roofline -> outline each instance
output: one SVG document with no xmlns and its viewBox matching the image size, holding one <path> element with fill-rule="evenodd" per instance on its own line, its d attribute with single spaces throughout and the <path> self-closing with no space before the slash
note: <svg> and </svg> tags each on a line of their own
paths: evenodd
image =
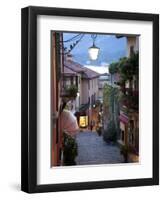
<svg viewBox="0 0 163 200">
<path fill-rule="evenodd" d="M 84 66 L 82 67 L 83 66 L 79 63 L 72 61 L 74 60 L 70 61 L 74 63 L 75 64 L 73 65 L 78 64 L 82 66 L 78 66 L 76 67 L 82 68 L 84 68 L 80 70 L 79 68 L 79 71 L 77 71 L 69 66 L 68 67 L 64 61 L 64 66 L 73 71 L 77 73 L 82 73 L 82 75 L 85 71 L 85 74 L 87 77 L 82 77 L 86 79 L 91 79 L 89 80 L 94 79 L 100 76 L 101 74 L 95 71 Z M 88 77 L 87 73 L 87 71 L 89 71 L 93 73 L 96 73 L 96 75 L 92 77 Z"/>
<path fill-rule="evenodd" d="M 90 79 L 88 80 L 94 79 L 99 77 L 99 75 L 93 77 L 92 78 L 88 77 L 82 77 L 82 79 Z"/>
<path fill-rule="evenodd" d="M 71 76 L 69 75 L 74 76 L 79 76 L 77 74 L 69 73 L 60 73 L 64 76 Z"/>
<path fill-rule="evenodd" d="M 84 72 L 85 71 L 81 69 L 81 71 L 78 71 L 78 72 L 70 67 L 64 64 L 64 66 L 77 73 L 78 73 Z"/>
</svg>

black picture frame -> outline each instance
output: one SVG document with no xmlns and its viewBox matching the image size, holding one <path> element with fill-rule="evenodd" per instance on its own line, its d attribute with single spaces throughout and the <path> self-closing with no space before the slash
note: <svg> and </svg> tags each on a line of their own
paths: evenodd
<svg viewBox="0 0 163 200">
<path fill-rule="evenodd" d="M 103 11 L 95 10 L 69 9 L 63 8 L 38 7 L 30 6 L 30 7 L 22 8 L 21 15 L 21 86 L 21 190 L 30 193 L 45 192 L 64 191 L 73 190 L 96 189 L 104 188 L 127 187 L 136 186 L 159 185 L 159 14 L 132 13 L 124 12 Z M 153 23 L 153 177 L 151 178 L 130 179 L 126 180 L 100 181 L 91 182 L 71 183 L 37 185 L 37 114 L 37 15 L 51 15 L 62 16 L 81 17 L 111 19 L 136 20 L 141 21 L 149 21 Z"/>
</svg>

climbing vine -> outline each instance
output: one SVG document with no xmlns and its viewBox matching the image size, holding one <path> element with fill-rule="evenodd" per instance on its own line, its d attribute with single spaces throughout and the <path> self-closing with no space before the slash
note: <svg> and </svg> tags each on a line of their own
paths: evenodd
<svg viewBox="0 0 163 200">
<path fill-rule="evenodd" d="M 116 102 L 118 101 L 120 96 L 118 88 L 113 87 L 107 84 L 105 84 L 103 90 L 103 103 L 104 109 L 108 109 L 109 113 L 109 118 L 112 118 L 112 116 L 114 112 L 114 105 L 116 100 Z"/>
</svg>

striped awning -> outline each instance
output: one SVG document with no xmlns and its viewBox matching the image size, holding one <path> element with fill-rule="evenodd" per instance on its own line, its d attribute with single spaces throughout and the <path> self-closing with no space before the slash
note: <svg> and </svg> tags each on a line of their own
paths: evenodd
<svg viewBox="0 0 163 200">
<path fill-rule="evenodd" d="M 120 121 L 126 124 L 128 123 L 128 117 L 125 115 L 124 114 L 120 114 L 119 119 Z"/>
</svg>

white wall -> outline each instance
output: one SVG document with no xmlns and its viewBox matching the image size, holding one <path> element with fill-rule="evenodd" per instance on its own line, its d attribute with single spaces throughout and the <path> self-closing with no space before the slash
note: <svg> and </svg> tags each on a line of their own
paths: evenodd
<svg viewBox="0 0 163 200">
<path fill-rule="evenodd" d="M 104 0 L 99 1 L 97 0 L 84 1 L 68 0 L 70 1 L 64 0 L 31 0 L 25 1 L 17 0 L 7 0 L 1 1 L 0 22 L 1 20 L 0 43 L 0 84 L 0 90 L 1 94 L 0 101 L 0 135 L 1 133 L 0 145 L 0 199 L 14 199 L 21 200 L 32 199 L 36 200 L 41 199 L 71 200 L 82 199 L 112 199 L 116 200 L 121 199 L 130 200 L 128 199 L 137 200 L 146 198 L 151 199 L 162 199 L 163 193 L 163 174 L 161 173 L 161 186 L 149 187 L 126 188 L 114 189 L 97 190 L 83 191 L 70 192 L 50 193 L 29 195 L 19 191 L 20 189 L 20 123 L 21 119 L 20 114 L 20 98 L 21 96 L 20 91 L 21 87 L 20 57 L 21 59 L 20 50 L 20 45 L 21 41 L 20 32 L 20 9 L 25 6 L 30 5 L 77 8 L 124 11 L 141 12 L 158 13 L 163 14 L 162 10 L 161 0 L 150 1 L 142 0 L 138 0 L 134 1 L 126 0 L 121 1 L 117 0 L 112 1 Z M 160 138 L 160 149 L 163 154 L 163 143 L 162 145 L 163 138 L 162 134 L 163 130 L 163 123 L 161 123 Z M 163 27 L 160 23 L 160 35 L 163 35 Z M 163 156 L 160 156 L 161 160 L 161 164 L 160 168 L 163 168 Z M 163 102 L 163 92 L 161 92 L 160 102 Z M 163 121 L 163 113 L 161 113 L 160 123 Z M 163 78 L 163 71 L 161 66 L 160 68 L 160 72 Z M 160 21 L 163 22 L 163 15 L 160 15 Z M 163 79 L 160 79 L 161 85 L 163 87 Z M 159 44 L 163 44 L 162 37 Z M 160 49 L 160 55 L 163 54 L 162 49 Z M 163 107 L 163 103 L 160 108 L 160 111 Z M 159 60 L 163 61 L 162 58 Z"/>
</svg>

